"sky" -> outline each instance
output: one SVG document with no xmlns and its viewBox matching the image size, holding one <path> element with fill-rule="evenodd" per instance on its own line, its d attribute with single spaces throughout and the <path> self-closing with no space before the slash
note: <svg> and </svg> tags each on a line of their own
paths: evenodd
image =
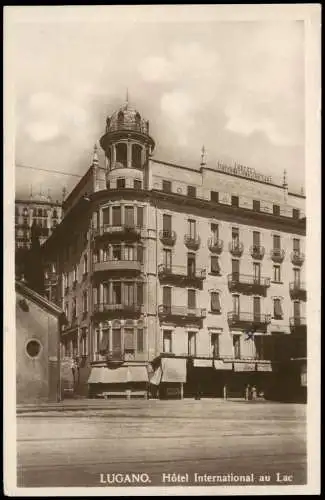
<svg viewBox="0 0 325 500">
<path fill-rule="evenodd" d="M 286 168 L 290 191 L 300 192 L 305 177 L 304 150 L 305 119 L 304 78 L 304 25 L 302 21 L 212 21 L 174 19 L 172 12 L 161 22 L 144 22 L 140 15 L 86 20 L 49 16 L 16 24 L 14 32 L 14 49 L 11 59 L 11 67 L 15 76 L 15 164 L 83 175 L 90 166 L 93 147 L 105 131 L 105 118 L 125 102 L 127 88 L 130 101 L 150 123 L 151 134 L 156 142 L 155 158 L 195 168 L 199 168 L 202 144 L 206 149 L 208 166 L 212 168 L 218 161 L 242 163 L 272 177 L 274 182 L 281 183 Z M 60 200 L 64 186 L 69 192 L 78 181 L 77 177 L 43 172 L 16 167 L 16 195 L 20 197 L 39 192 Z"/>
</svg>

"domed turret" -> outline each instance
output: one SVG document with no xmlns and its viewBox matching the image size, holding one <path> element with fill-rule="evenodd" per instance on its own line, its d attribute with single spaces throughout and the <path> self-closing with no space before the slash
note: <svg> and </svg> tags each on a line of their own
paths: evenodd
<svg viewBox="0 0 325 500">
<path fill-rule="evenodd" d="M 110 178 L 110 172 L 122 169 L 134 169 L 142 171 L 147 163 L 149 156 L 152 152 L 155 145 L 154 141 L 149 134 L 149 122 L 142 117 L 139 111 L 132 106 L 128 101 L 106 119 L 106 131 L 100 140 L 100 144 L 104 151 L 107 159 L 108 177 L 108 181 Z M 118 172 L 121 175 L 134 177 L 135 174 Z"/>
</svg>

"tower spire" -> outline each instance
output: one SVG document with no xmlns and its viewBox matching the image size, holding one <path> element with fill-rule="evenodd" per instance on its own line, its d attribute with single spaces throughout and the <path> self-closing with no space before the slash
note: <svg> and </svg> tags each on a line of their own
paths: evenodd
<svg viewBox="0 0 325 500">
<path fill-rule="evenodd" d="M 286 169 L 284 169 L 283 178 L 283 187 L 286 188 L 288 187 L 287 178 L 287 173 Z"/>
<path fill-rule="evenodd" d="M 204 144 L 201 149 L 201 167 L 206 166 L 206 150 Z"/>
<path fill-rule="evenodd" d="M 93 154 L 92 165 L 98 165 L 98 160 L 99 162 L 98 155 L 98 148 L 96 143 L 95 142 L 93 150 Z"/>
</svg>

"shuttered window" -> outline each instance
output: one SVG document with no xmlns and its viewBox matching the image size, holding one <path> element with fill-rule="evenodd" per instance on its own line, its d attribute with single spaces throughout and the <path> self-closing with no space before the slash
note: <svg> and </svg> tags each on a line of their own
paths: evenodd
<svg viewBox="0 0 325 500">
<path fill-rule="evenodd" d="M 189 309 L 193 309 L 196 308 L 196 291 L 194 290 L 188 290 L 188 307 Z"/>
<path fill-rule="evenodd" d="M 211 256 L 211 273 L 218 274 L 220 274 L 220 268 L 218 256 Z"/>
<path fill-rule="evenodd" d="M 109 225 L 110 221 L 109 212 L 110 212 L 109 208 L 105 208 L 105 210 L 104 208 L 102 212 L 103 218 L 103 224 L 105 225 Z"/>
<path fill-rule="evenodd" d="M 143 352 L 144 350 L 144 333 L 143 329 L 138 329 L 137 332 L 137 351 L 139 352 Z"/>
<path fill-rule="evenodd" d="M 214 312 L 221 312 L 220 297 L 218 292 L 211 292 L 211 311 Z"/>
<path fill-rule="evenodd" d="M 274 318 L 279 319 L 281 319 L 283 316 L 282 306 L 281 303 L 281 299 L 276 298 L 275 300 L 274 298 Z"/>
<path fill-rule="evenodd" d="M 134 207 L 125 206 L 125 225 L 131 227 L 135 226 L 134 225 Z"/>
<path fill-rule="evenodd" d="M 139 207 L 138 205 L 137 210 L 137 226 L 142 227 L 143 227 L 144 214 L 144 210 L 143 207 Z"/>
<path fill-rule="evenodd" d="M 134 330 L 130 328 L 125 328 L 124 331 L 124 347 L 126 351 L 134 351 Z"/>
<path fill-rule="evenodd" d="M 139 306 L 143 305 L 143 283 L 138 283 L 137 286 L 137 303 Z"/>
<path fill-rule="evenodd" d="M 112 350 L 115 351 L 121 351 L 121 329 L 119 328 L 113 328 L 112 331 Z"/>
<path fill-rule="evenodd" d="M 112 209 L 112 225 L 115 226 L 121 226 L 121 207 L 115 206 Z"/>
<path fill-rule="evenodd" d="M 109 331 L 108 329 L 102 331 L 102 339 L 99 346 L 99 351 L 102 352 L 109 350 Z"/>
</svg>

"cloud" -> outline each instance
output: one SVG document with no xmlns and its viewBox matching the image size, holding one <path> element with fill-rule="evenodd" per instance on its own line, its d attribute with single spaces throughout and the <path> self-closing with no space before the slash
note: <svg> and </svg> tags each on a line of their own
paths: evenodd
<svg viewBox="0 0 325 500">
<path fill-rule="evenodd" d="M 26 113 L 27 118 L 24 124 L 25 131 L 34 142 L 45 141 L 56 138 L 60 135 L 65 135 L 70 133 L 72 128 L 79 127 L 85 124 L 87 118 L 85 109 L 72 101 L 49 92 L 40 92 L 32 95 L 29 100 Z"/>
<path fill-rule="evenodd" d="M 153 82 L 166 82 L 174 80 L 174 68 L 173 64 L 168 61 L 163 57 L 155 56 L 151 56 L 153 57 L 148 57 L 142 61 L 141 61 L 138 69 L 144 81 Z"/>
</svg>

